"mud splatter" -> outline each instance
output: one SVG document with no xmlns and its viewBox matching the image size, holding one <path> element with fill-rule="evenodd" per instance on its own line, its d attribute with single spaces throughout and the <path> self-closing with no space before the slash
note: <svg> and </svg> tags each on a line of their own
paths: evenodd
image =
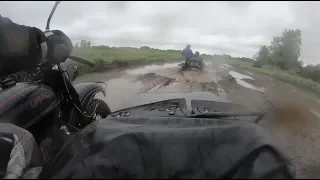
<svg viewBox="0 0 320 180">
<path fill-rule="evenodd" d="M 214 82 L 206 82 L 200 83 L 202 88 L 201 90 L 203 91 L 215 93 L 215 94 L 219 95 L 217 84 L 213 81 Z"/>
</svg>

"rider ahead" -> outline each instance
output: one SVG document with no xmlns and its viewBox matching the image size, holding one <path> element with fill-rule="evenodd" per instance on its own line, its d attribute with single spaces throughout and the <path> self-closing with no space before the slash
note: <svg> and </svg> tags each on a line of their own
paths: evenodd
<svg viewBox="0 0 320 180">
<path fill-rule="evenodd" d="M 182 49 L 182 54 L 185 59 L 186 60 L 187 60 L 193 56 L 193 51 L 192 53 L 191 47 L 188 43 L 185 49 L 184 47 L 183 51 Z"/>
</svg>

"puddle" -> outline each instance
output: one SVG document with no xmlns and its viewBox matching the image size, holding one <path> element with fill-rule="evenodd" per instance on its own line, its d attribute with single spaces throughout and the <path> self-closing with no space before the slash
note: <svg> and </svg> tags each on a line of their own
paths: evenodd
<svg viewBox="0 0 320 180">
<path fill-rule="evenodd" d="M 219 64 L 219 68 L 226 69 L 227 70 L 231 68 L 232 67 L 227 64 Z"/>
<path fill-rule="evenodd" d="M 181 67 L 178 65 L 182 62 L 174 62 L 176 63 L 171 63 L 147 65 L 143 67 L 118 71 L 113 71 L 109 72 L 88 74 L 77 79 L 77 83 L 90 81 L 93 82 L 99 80 L 107 83 L 106 96 L 105 98 L 100 92 L 96 97 L 103 100 L 108 103 L 112 111 L 116 109 L 124 101 L 141 93 L 150 92 L 192 92 L 203 91 L 202 83 L 209 84 L 216 83 L 222 79 L 222 77 L 227 75 L 228 71 L 219 70 L 218 66 L 208 67 L 205 68 L 204 72 L 193 70 L 180 71 Z M 222 99 L 226 99 L 225 92 L 221 89 L 210 89 L 206 90 L 210 92 L 212 91 Z M 140 76 L 144 77 L 142 80 Z M 226 65 L 227 67 L 231 66 Z"/>
<path fill-rule="evenodd" d="M 133 79 L 120 78 L 117 78 L 106 81 L 107 85 L 106 93 L 106 97 L 104 97 L 102 93 L 98 93 L 96 97 L 103 100 L 108 103 L 112 111 L 114 110 L 124 101 L 139 93 L 141 88 L 144 87 L 142 83 L 138 81 L 134 81 Z"/>
<path fill-rule="evenodd" d="M 168 63 L 161 65 L 148 65 L 141 68 L 138 68 L 130 70 L 126 70 L 126 73 L 132 75 L 137 75 L 153 72 L 158 70 L 170 68 L 177 67 L 181 68 L 180 67 L 179 65 L 183 62 L 178 62 L 180 63 Z"/>
<path fill-rule="evenodd" d="M 210 69 L 205 70 L 208 72 L 216 73 L 217 71 L 218 70 Z"/>
<path fill-rule="evenodd" d="M 218 66 L 223 69 L 227 70 L 229 69 L 223 66 Z"/>
<path fill-rule="evenodd" d="M 265 88 L 257 87 L 242 80 L 242 79 L 246 79 L 255 80 L 252 77 L 244 75 L 234 71 L 230 71 L 229 73 L 234 79 L 235 77 L 235 79 L 237 83 L 238 84 L 244 87 L 258 91 L 263 92 L 265 92 Z"/>
<path fill-rule="evenodd" d="M 249 79 L 254 80 L 252 77 L 244 75 L 234 71 L 230 71 L 229 74 L 233 77 L 237 79 Z"/>
</svg>

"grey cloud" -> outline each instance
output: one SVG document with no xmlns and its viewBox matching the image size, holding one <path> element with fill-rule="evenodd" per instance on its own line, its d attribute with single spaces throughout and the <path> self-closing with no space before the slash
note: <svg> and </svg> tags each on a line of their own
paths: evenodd
<svg viewBox="0 0 320 180">
<path fill-rule="evenodd" d="M 125 1 L 109 1 L 105 2 L 107 3 L 106 9 L 107 7 L 108 12 L 118 13 L 122 13 L 127 11 L 130 7 L 131 6 L 131 2 Z"/>
<path fill-rule="evenodd" d="M 199 49 L 208 53 L 226 53 L 250 57 L 259 49 L 259 45 L 269 44 L 273 37 L 281 34 L 284 28 L 300 28 L 302 32 L 303 49 L 301 59 L 306 63 L 320 63 L 320 53 L 318 49 L 320 42 L 319 34 L 320 30 L 319 12 L 320 2 L 254 2 L 248 1 L 244 2 L 238 1 L 212 2 L 206 1 L 188 2 L 130 1 L 100 1 L 81 1 L 77 2 L 65 1 L 59 5 L 53 18 L 51 28 L 60 29 L 68 34 L 76 43 L 83 39 L 91 40 L 93 44 L 102 44 L 124 46 L 140 46 L 147 45 L 162 48 L 182 48 L 189 42 L 195 50 Z M 35 2 L 22 1 L 18 2 L 0 2 L 0 11 L 1 15 L 9 17 L 15 22 L 44 29 L 46 21 L 54 2 L 45 1 Z"/>
</svg>

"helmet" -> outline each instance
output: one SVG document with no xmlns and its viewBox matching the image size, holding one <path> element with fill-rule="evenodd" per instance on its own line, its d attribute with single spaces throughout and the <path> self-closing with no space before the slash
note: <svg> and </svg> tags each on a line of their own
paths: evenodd
<svg viewBox="0 0 320 180">
<path fill-rule="evenodd" d="M 195 52 L 195 56 L 199 56 L 200 53 L 197 51 Z"/>
<path fill-rule="evenodd" d="M 186 47 L 189 48 L 192 46 L 189 44 L 188 43 Z"/>
</svg>

